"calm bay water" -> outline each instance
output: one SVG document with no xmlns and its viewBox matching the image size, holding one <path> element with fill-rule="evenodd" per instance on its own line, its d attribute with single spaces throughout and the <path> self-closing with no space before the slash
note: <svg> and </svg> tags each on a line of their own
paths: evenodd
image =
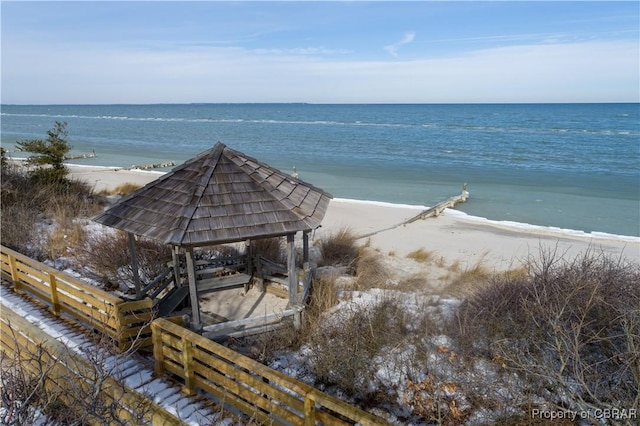
<svg viewBox="0 0 640 426">
<path fill-rule="evenodd" d="M 71 161 L 80 164 L 118 167 L 172 161 L 178 164 L 211 147 L 218 141 L 287 172 L 295 166 L 301 178 L 332 193 L 334 197 L 429 206 L 459 193 L 463 183 L 467 181 L 471 199 L 457 209 L 472 215 L 497 220 L 593 232 L 640 236 L 640 104 L 397 105 L 228 104 L 112 105 L 1 106 L 1 145 L 11 152 L 16 141 L 44 137 L 55 121 L 66 121 L 74 154 L 95 151 L 97 158 Z"/>
</svg>

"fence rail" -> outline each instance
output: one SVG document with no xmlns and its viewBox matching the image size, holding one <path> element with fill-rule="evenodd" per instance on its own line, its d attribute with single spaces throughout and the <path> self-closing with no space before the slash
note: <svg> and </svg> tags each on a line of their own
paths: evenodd
<svg viewBox="0 0 640 426">
<path fill-rule="evenodd" d="M 37 300 L 49 306 L 53 314 L 57 316 L 65 315 L 73 318 L 86 326 L 97 330 L 113 339 L 120 350 L 126 350 L 134 343 L 140 347 L 152 345 L 150 323 L 153 318 L 153 302 L 149 299 L 134 301 L 128 301 L 91 285 L 87 284 L 76 278 L 27 257 L 4 246 L 0 246 L 0 264 L 3 277 L 13 282 L 15 290 L 19 293 L 26 293 Z"/>
<path fill-rule="evenodd" d="M 16 291 L 25 293 L 46 304 L 56 316 L 66 315 L 113 338 L 120 350 L 127 350 L 134 341 L 137 347 L 153 346 L 156 374 L 171 373 L 184 380 L 184 391 L 192 395 L 198 389 L 216 397 L 223 403 L 231 405 L 251 418 L 267 424 L 300 425 L 324 424 L 329 425 L 385 425 L 385 421 L 353 406 L 248 358 L 177 324 L 180 319 L 153 319 L 153 303 L 150 299 L 126 301 L 0 245 L 0 263 L 2 276 L 12 281 Z M 10 346 L 5 330 L 11 330 L 4 321 L 1 336 L 3 348 Z M 25 344 L 35 347 L 36 343 L 25 340 Z"/>
<path fill-rule="evenodd" d="M 114 421 L 106 424 L 118 424 L 122 421 L 132 424 L 146 423 L 156 425 L 185 425 L 187 424 L 150 400 L 120 383 L 111 376 L 101 377 L 100 371 L 86 360 L 71 352 L 66 346 L 8 308 L 4 306 L 0 313 L 0 351 L 9 359 L 17 362 L 31 374 L 44 382 L 45 389 L 64 403 L 72 410 L 79 410 L 78 414 L 86 416 L 90 425 L 104 425 L 106 420 L 99 415 L 101 411 L 109 410 L 101 414 L 113 415 L 119 422 Z M 84 413 L 85 408 L 95 405 L 97 413 Z M 86 407 L 78 404 L 77 397 L 85 397 Z M 92 399 L 100 398 L 99 404 Z"/>
<path fill-rule="evenodd" d="M 336 425 L 349 425 L 357 423 L 364 425 L 384 425 L 385 421 L 327 394 L 323 393 L 308 385 L 267 367 L 228 348 L 163 319 L 157 319 L 151 324 L 153 335 L 156 374 L 171 373 L 183 379 L 185 392 L 191 394 L 199 389 L 217 397 L 220 401 L 233 406 L 250 417 L 262 423 L 290 425 L 314 425 L 318 423 Z"/>
</svg>

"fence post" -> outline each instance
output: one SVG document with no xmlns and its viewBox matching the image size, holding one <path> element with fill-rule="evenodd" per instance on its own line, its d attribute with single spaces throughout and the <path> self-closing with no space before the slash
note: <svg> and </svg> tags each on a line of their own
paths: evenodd
<svg viewBox="0 0 640 426">
<path fill-rule="evenodd" d="M 60 316 L 60 309 L 58 297 L 57 285 L 57 281 L 56 277 L 53 273 L 49 272 L 49 281 L 51 294 L 52 312 L 56 317 Z"/>
<path fill-rule="evenodd" d="M 189 341 L 185 335 L 181 336 L 182 344 L 182 352 L 181 356 L 184 370 L 184 374 L 185 384 L 184 391 L 186 395 L 190 396 L 194 394 L 195 392 L 194 374 L 193 367 L 193 346 L 190 340 Z"/>
<path fill-rule="evenodd" d="M 153 354 L 155 363 L 154 368 L 155 374 L 159 376 L 164 374 L 164 359 L 163 352 L 162 333 L 162 329 L 157 320 L 151 323 L 152 336 L 153 346 Z"/>
<path fill-rule="evenodd" d="M 294 321 L 294 329 L 296 330 L 300 330 L 302 322 L 302 310 L 300 309 L 296 309 L 293 315 Z"/>
<path fill-rule="evenodd" d="M 304 399 L 304 426 L 315 426 L 316 420 L 315 416 L 316 410 L 316 405 L 314 397 L 314 390 L 310 390 L 305 396 Z"/>
<path fill-rule="evenodd" d="M 14 286 L 15 291 L 18 293 L 22 293 L 19 282 L 17 264 L 15 256 L 14 256 L 10 254 L 8 255 L 9 259 L 9 262 L 11 270 L 11 275 Z"/>
<path fill-rule="evenodd" d="M 115 331 L 115 338 L 117 342 L 117 346 L 119 351 L 123 352 L 128 349 L 130 349 L 125 347 L 127 341 L 124 331 L 126 319 L 122 309 L 126 302 L 121 302 L 113 305 L 115 313 L 117 328 Z"/>
</svg>

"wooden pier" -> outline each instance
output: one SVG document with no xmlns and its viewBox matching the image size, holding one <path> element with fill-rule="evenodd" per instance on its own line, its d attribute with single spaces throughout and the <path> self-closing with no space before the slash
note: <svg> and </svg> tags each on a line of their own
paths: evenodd
<svg viewBox="0 0 640 426">
<path fill-rule="evenodd" d="M 465 183 L 463 187 L 461 195 L 456 196 L 452 197 L 429 208 L 423 211 L 419 214 L 402 223 L 404 224 L 408 224 L 416 221 L 421 219 L 425 219 L 431 217 L 436 217 L 440 215 L 446 208 L 454 208 L 457 204 L 465 202 L 469 198 L 469 193 L 466 189 L 467 184 Z"/>
<path fill-rule="evenodd" d="M 450 198 L 437 204 L 402 222 L 387 228 L 361 235 L 356 238 L 360 239 L 369 237 L 385 231 L 392 230 L 397 228 L 417 221 L 439 216 L 446 208 L 454 208 L 457 204 L 465 202 L 469 197 L 469 193 L 467 190 L 467 185 L 465 182 L 463 185 L 461 194 Z"/>
</svg>

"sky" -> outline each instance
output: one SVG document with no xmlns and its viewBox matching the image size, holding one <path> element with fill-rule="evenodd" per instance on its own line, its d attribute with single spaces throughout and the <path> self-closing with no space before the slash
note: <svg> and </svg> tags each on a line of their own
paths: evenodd
<svg viewBox="0 0 640 426">
<path fill-rule="evenodd" d="M 391 103 L 640 102 L 640 2 L 516 1 L 410 1 L 349 1 L 222 2 L 218 1 L 173 2 L 163 1 L 97 1 L 40 2 L 3 0 L 0 4 L 1 22 L 1 101 L 5 104 L 70 104 L 242 102 Z"/>
</svg>

